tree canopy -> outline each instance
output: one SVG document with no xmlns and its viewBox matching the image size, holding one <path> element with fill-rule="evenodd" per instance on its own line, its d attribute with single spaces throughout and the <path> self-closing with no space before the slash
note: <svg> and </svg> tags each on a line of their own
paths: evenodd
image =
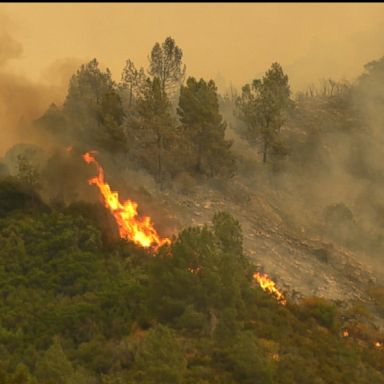
<svg viewBox="0 0 384 384">
<path fill-rule="evenodd" d="M 277 63 L 273 63 L 271 67 L 265 74 L 262 79 L 256 79 L 250 84 L 246 84 L 242 89 L 242 93 L 237 102 L 240 114 L 240 118 L 246 123 L 248 138 L 254 142 L 261 138 L 262 144 L 263 162 L 267 162 L 268 153 L 271 149 L 275 151 L 281 150 L 281 143 L 279 139 L 280 130 L 285 120 L 287 111 L 290 104 L 290 90 L 288 82 L 288 76 L 284 74 L 282 67 Z"/>
<path fill-rule="evenodd" d="M 219 111 L 217 89 L 214 82 L 211 80 L 207 82 L 202 79 L 198 81 L 191 76 L 187 81 L 185 86 L 181 87 L 180 91 L 179 106 L 177 110 L 183 128 L 183 132 L 185 136 L 193 146 L 193 167 L 196 172 L 212 176 L 219 173 L 226 173 L 231 174 L 234 170 L 234 160 L 230 152 L 231 142 L 225 139 L 225 133 L 226 125 Z"/>
<path fill-rule="evenodd" d="M 154 77 L 159 77 L 161 88 L 164 92 L 173 93 L 177 87 L 181 85 L 186 71 L 186 66 L 182 64 L 182 60 L 183 54 L 182 49 L 177 46 L 175 40 L 171 37 L 167 37 L 161 45 L 157 42 L 152 49 L 149 60 L 150 64 L 149 73 Z"/>
</svg>

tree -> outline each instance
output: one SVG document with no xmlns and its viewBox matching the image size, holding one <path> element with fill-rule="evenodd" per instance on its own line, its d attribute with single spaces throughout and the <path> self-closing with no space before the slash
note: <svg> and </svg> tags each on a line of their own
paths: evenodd
<svg viewBox="0 0 384 384">
<path fill-rule="evenodd" d="M 63 350 L 60 342 L 56 338 L 53 343 L 45 353 L 42 358 L 38 363 L 36 369 L 36 374 L 42 384 L 68 384 L 75 371 L 71 363 L 68 359 Z"/>
<path fill-rule="evenodd" d="M 232 347 L 228 357 L 229 357 L 230 366 L 235 378 L 241 383 L 248 384 L 259 384 L 273 383 L 273 368 L 265 356 L 262 350 L 259 346 L 255 337 L 250 331 L 244 332 L 238 335 Z"/>
<path fill-rule="evenodd" d="M 358 85 L 362 86 L 366 84 L 371 86 L 375 85 L 374 82 L 376 81 L 382 84 L 384 80 L 384 56 L 380 58 L 380 59 L 372 61 L 368 63 L 364 66 L 365 72 L 359 77 L 358 81 Z M 375 86 L 375 90 L 378 91 L 376 88 Z M 378 87 L 379 89 L 382 87 Z"/>
<path fill-rule="evenodd" d="M 24 144 L 20 143 L 13 146 L 6 152 L 3 159 L 5 164 L 8 168 L 11 175 L 15 175 L 20 171 L 19 162 L 20 157 L 28 163 L 28 164 L 37 169 L 44 163 L 45 157 L 46 154 L 42 148 L 36 145 L 32 144 Z"/>
<path fill-rule="evenodd" d="M 229 215 L 221 212 L 214 216 L 212 229 L 206 226 L 202 228 L 194 227 L 182 231 L 174 243 L 172 249 L 172 258 L 168 254 L 160 256 L 153 261 L 153 269 L 151 273 L 151 293 L 152 307 L 161 321 L 171 322 L 175 320 L 179 324 L 193 312 L 194 320 L 202 314 L 207 318 L 211 319 L 211 332 L 215 327 L 218 313 L 226 308 L 233 308 L 236 314 L 244 308 L 243 295 L 246 287 L 249 283 L 248 264 L 242 252 L 242 239 L 241 232 L 238 222 Z"/>
<path fill-rule="evenodd" d="M 272 149 L 276 152 L 282 149 L 279 137 L 281 127 L 285 121 L 286 113 L 290 104 L 290 90 L 288 82 L 288 76 L 284 74 L 281 66 L 277 63 L 273 63 L 271 67 L 266 73 L 262 80 L 258 79 L 253 80 L 252 84 L 246 84 L 242 89 L 242 94 L 237 101 L 240 118 L 246 123 L 248 139 L 254 142 L 261 136 L 262 143 L 263 163 L 267 162 L 269 150 Z"/>
<path fill-rule="evenodd" d="M 211 79 L 208 83 L 201 78 L 198 82 L 194 77 L 188 78 L 186 86 L 181 86 L 179 102 L 179 108 L 177 109 L 183 128 L 184 133 L 194 150 L 194 170 L 199 173 L 211 176 L 221 173 L 232 175 L 235 167 L 234 159 L 230 151 L 232 142 L 225 140 L 225 134 L 226 124 L 223 120 L 219 110 L 217 91 L 215 84 Z"/>
<path fill-rule="evenodd" d="M 0 162 L 0 180 L 8 176 L 9 175 L 9 171 L 7 166 L 4 163 Z"/>
<path fill-rule="evenodd" d="M 33 123 L 44 132 L 50 134 L 61 141 L 61 142 L 65 141 L 65 143 L 69 144 L 71 143 L 71 139 L 68 135 L 69 126 L 68 125 L 64 114 L 61 108 L 57 107 L 53 102 L 44 114 Z"/>
<path fill-rule="evenodd" d="M 22 364 L 18 364 L 13 375 L 7 380 L 9 381 L 5 381 L 6 384 L 34 384 L 36 383 L 34 379 L 33 379 L 27 366 L 21 363 Z M 3 381 L 1 381 L 2 378 L 0 377 L 0 382 L 3 383 Z"/>
<path fill-rule="evenodd" d="M 382 136 L 381 128 L 384 123 L 384 115 L 383 111 L 384 101 L 384 92 L 383 88 L 384 80 L 384 55 L 382 58 L 369 62 L 364 66 L 365 72 L 358 78 L 356 86 L 354 90 L 354 94 L 357 108 L 364 120 L 368 122 L 368 126 L 375 135 L 375 140 L 381 140 Z"/>
<path fill-rule="evenodd" d="M 127 99 L 128 109 L 130 109 L 139 97 L 142 91 L 145 86 L 146 78 L 145 73 L 143 68 L 137 69 L 132 61 L 128 59 L 122 73 L 120 88 L 125 91 L 127 91 Z"/>
<path fill-rule="evenodd" d="M 120 97 L 115 90 L 111 90 L 103 95 L 97 113 L 97 121 L 101 128 L 97 140 L 99 145 L 103 148 L 108 150 L 113 153 L 119 152 L 124 152 L 126 148 L 126 140 L 122 124 L 123 122 L 124 112 Z"/>
<path fill-rule="evenodd" d="M 71 78 L 67 96 L 64 105 L 63 112 L 67 116 L 75 138 L 88 146 L 95 146 L 99 148 L 110 150 L 123 150 L 126 148 L 121 145 L 124 140 L 124 135 L 120 126 L 123 118 L 123 111 L 120 98 L 116 90 L 116 86 L 111 77 L 111 73 L 108 69 L 101 71 L 97 60 L 93 59 L 89 63 L 82 65 L 75 75 Z"/>
<path fill-rule="evenodd" d="M 44 209 L 45 205 L 39 196 L 36 191 L 30 188 L 25 188 L 25 184 L 23 184 L 11 178 L 6 178 L 0 181 L 0 217 L 8 215 L 12 212 L 18 210 L 25 212 L 27 212 L 37 208 Z"/>
<path fill-rule="evenodd" d="M 213 229 L 216 236 L 220 242 L 221 248 L 227 252 L 231 252 L 239 258 L 239 262 L 242 266 L 246 265 L 246 259 L 244 258 L 240 259 L 243 255 L 243 249 L 242 247 L 243 239 L 241 227 L 239 222 L 226 212 L 217 212 L 212 219 Z"/>
<path fill-rule="evenodd" d="M 160 81 L 162 91 L 170 93 L 174 92 L 177 87 L 181 84 L 185 76 L 186 66 L 182 64 L 183 51 L 176 45 L 175 40 L 171 37 L 167 37 L 161 45 L 157 42 L 152 49 L 151 54 L 149 59 L 150 63 L 149 73 L 154 77 L 158 77 Z"/>
<path fill-rule="evenodd" d="M 181 349 L 172 331 L 165 326 L 159 325 L 151 330 L 140 345 L 135 356 L 135 364 L 134 369 L 136 370 L 137 382 L 145 384 L 155 384 L 159 383 L 176 384 L 181 383 L 186 365 Z"/>
<path fill-rule="evenodd" d="M 134 131 L 133 135 L 136 142 L 136 156 L 143 165 L 153 173 L 160 184 L 164 181 L 164 174 L 171 162 L 168 156 L 172 149 L 175 136 L 175 124 L 171 115 L 170 108 L 170 103 L 166 94 L 162 91 L 160 79 L 156 76 L 153 80 L 147 79 L 144 90 L 137 103 L 137 118 L 132 121 L 130 129 Z M 169 161 L 165 165 L 165 160 Z"/>
<path fill-rule="evenodd" d="M 103 72 L 99 69 L 99 64 L 97 60 L 93 58 L 89 63 L 82 65 L 76 73 L 72 77 L 69 84 L 68 94 L 64 103 L 64 110 L 70 115 L 76 115 L 80 116 L 95 110 L 100 103 L 104 95 L 112 90 L 114 86 L 109 69 Z"/>
<path fill-rule="evenodd" d="M 17 172 L 16 177 L 21 183 L 30 188 L 35 190 L 41 188 L 40 178 L 40 174 L 36 165 L 31 162 L 26 155 L 20 154 L 17 157 Z"/>
</svg>

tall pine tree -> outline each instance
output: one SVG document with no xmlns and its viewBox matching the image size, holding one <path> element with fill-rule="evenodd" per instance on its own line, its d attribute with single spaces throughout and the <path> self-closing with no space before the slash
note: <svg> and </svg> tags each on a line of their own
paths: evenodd
<svg viewBox="0 0 384 384">
<path fill-rule="evenodd" d="M 193 167 L 196 172 L 202 174 L 209 176 L 214 176 L 218 174 L 224 174 L 231 175 L 234 171 L 235 166 L 233 157 L 230 151 L 231 143 L 225 139 L 225 133 L 226 125 L 219 111 L 217 89 L 214 82 L 211 79 L 208 83 L 201 78 L 198 82 L 195 78 L 191 77 L 187 80 L 186 86 L 181 86 L 178 112 L 185 136 L 189 141 L 194 150 L 193 159 Z"/>
</svg>

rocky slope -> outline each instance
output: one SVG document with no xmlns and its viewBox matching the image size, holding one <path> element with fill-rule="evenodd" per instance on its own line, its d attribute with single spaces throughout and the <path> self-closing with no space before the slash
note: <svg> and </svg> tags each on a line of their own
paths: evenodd
<svg viewBox="0 0 384 384">
<path fill-rule="evenodd" d="M 244 251 L 256 263 L 259 270 L 269 274 L 291 299 L 314 295 L 335 300 L 368 300 L 366 289 L 380 281 L 380 273 L 365 262 L 360 262 L 363 256 L 353 252 L 327 239 L 307 234 L 303 228 L 297 227 L 286 221 L 279 209 L 269 203 L 263 193 L 253 191 L 236 178 L 227 185 L 223 184 L 219 186 L 197 186 L 193 194 L 187 195 L 171 192 L 156 193 L 156 201 L 161 201 L 162 211 L 162 219 L 170 224 L 174 232 L 185 227 L 208 224 L 216 211 L 226 210 L 239 220 L 243 230 L 244 240 Z"/>
</svg>

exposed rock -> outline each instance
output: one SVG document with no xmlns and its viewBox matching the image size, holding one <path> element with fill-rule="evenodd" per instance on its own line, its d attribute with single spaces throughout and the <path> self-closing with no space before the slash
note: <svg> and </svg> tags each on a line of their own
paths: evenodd
<svg viewBox="0 0 384 384">
<path fill-rule="evenodd" d="M 334 243 L 328 239 L 324 239 L 319 236 L 308 236 L 301 226 L 294 227 L 279 210 L 275 207 L 260 193 L 256 194 L 236 180 L 236 182 L 230 181 L 227 185 L 219 184 L 209 188 L 205 186 L 196 186 L 193 202 L 179 194 L 171 192 L 165 198 L 169 211 L 178 218 L 180 225 L 174 231 L 193 225 L 201 226 L 209 223 L 216 212 L 222 210 L 228 211 L 240 222 L 243 231 L 245 252 L 256 264 L 257 270 L 262 271 L 276 278 L 276 282 L 287 292 L 287 296 L 295 300 L 302 297 L 316 295 L 335 300 L 342 300 L 365 299 L 367 286 L 377 280 L 376 271 L 369 270 L 368 266 L 358 262 L 359 255 Z"/>
</svg>

